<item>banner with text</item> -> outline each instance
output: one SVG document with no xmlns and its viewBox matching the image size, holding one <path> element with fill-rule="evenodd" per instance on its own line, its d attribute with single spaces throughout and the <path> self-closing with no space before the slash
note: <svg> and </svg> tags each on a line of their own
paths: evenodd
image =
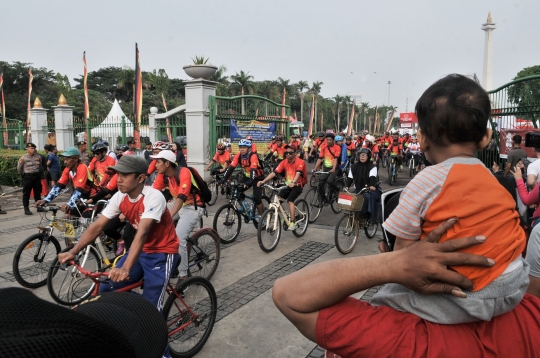
<svg viewBox="0 0 540 358">
<path fill-rule="evenodd" d="M 235 143 L 249 135 L 252 136 L 255 142 L 268 142 L 271 140 L 271 136 L 275 134 L 275 122 L 251 121 L 237 121 L 233 119 L 230 119 L 230 137 L 232 142 Z"/>
<path fill-rule="evenodd" d="M 400 122 L 401 124 L 406 123 L 418 123 L 418 119 L 415 112 L 404 112 L 400 113 Z"/>
<path fill-rule="evenodd" d="M 516 128 L 506 129 L 504 128 L 500 130 L 500 158 L 507 158 L 508 153 L 512 148 L 512 137 L 515 135 L 520 135 L 522 138 L 521 148 L 527 153 L 527 157 L 530 159 L 536 160 L 536 155 L 533 148 L 527 147 L 524 146 L 525 142 L 525 137 L 526 133 L 531 132 L 535 132 L 540 133 L 540 129 L 528 128 Z"/>
</svg>

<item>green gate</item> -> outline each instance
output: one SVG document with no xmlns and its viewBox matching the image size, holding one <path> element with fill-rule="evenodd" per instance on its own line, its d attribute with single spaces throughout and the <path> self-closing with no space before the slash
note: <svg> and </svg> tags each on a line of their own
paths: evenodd
<svg viewBox="0 0 540 358">
<path fill-rule="evenodd" d="M 489 146 L 481 152 L 477 152 L 477 157 L 490 169 L 494 161 L 501 164 L 501 168 L 504 165 L 506 160 L 500 158 L 500 129 L 514 129 L 519 128 L 523 129 L 540 127 L 540 75 L 535 75 L 518 79 L 504 85 L 494 90 L 488 91 L 490 97 L 492 109 L 491 108 L 490 124 L 493 129 L 494 137 L 494 145 Z"/>
<path fill-rule="evenodd" d="M 186 133 L 186 118 L 185 111 L 183 111 L 178 113 L 167 118 L 160 119 L 156 119 L 156 125 L 158 132 L 157 136 L 157 140 L 167 142 L 179 142 L 184 148 L 187 146 Z"/>
<path fill-rule="evenodd" d="M 24 137 L 24 132 L 26 128 L 25 122 L 20 120 L 14 119 L 6 119 L 6 125 L 4 128 L 3 124 L 4 123 L 0 124 L 0 148 L 20 149 L 24 149 L 25 138 Z"/>
<path fill-rule="evenodd" d="M 224 140 L 230 140 L 233 144 L 233 154 L 238 150 L 236 144 L 238 140 L 231 140 L 231 120 L 235 120 L 237 124 L 247 123 L 255 121 L 270 123 L 275 123 L 273 135 L 279 134 L 284 136 L 287 142 L 289 135 L 289 126 L 290 106 L 277 103 L 269 99 L 263 97 L 251 95 L 246 95 L 242 96 L 230 97 L 209 96 L 210 126 L 209 152 L 210 158 L 216 151 L 216 145 Z M 264 141 L 255 141 L 258 148 L 258 152 L 263 153 L 266 149 L 269 140 Z"/>
</svg>

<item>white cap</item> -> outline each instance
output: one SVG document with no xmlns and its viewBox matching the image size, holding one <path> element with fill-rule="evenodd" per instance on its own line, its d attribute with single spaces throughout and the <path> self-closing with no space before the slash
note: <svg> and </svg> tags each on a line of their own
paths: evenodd
<svg viewBox="0 0 540 358">
<path fill-rule="evenodd" d="M 159 154 L 155 155 L 150 155 L 149 157 L 153 159 L 164 159 L 171 162 L 176 164 L 176 155 L 170 150 L 162 150 Z"/>
<path fill-rule="evenodd" d="M 371 135 L 367 134 L 369 135 L 366 135 L 365 139 L 371 142 L 372 143 L 376 142 L 375 141 L 375 137 Z"/>
</svg>

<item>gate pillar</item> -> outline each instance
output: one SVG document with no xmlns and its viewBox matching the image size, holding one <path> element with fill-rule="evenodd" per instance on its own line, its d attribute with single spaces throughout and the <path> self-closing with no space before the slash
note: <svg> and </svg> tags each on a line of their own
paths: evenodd
<svg viewBox="0 0 540 358">
<path fill-rule="evenodd" d="M 47 131 L 43 128 L 47 126 L 47 113 L 48 109 L 44 109 L 37 96 L 33 107 L 30 112 L 30 116 L 32 139 L 38 150 L 43 150 L 46 143 L 47 135 Z"/>
<path fill-rule="evenodd" d="M 54 112 L 55 125 L 56 139 L 57 148 L 59 151 L 63 151 L 70 147 L 74 147 L 73 122 L 73 107 L 59 101 L 58 106 L 53 106 Z"/>
<path fill-rule="evenodd" d="M 209 173 L 204 171 L 208 157 L 210 132 L 209 121 L 209 96 L 215 96 L 217 82 L 199 78 L 184 82 L 185 87 L 186 105 L 185 113 L 186 117 L 187 160 L 188 165 L 194 167 L 201 175 L 205 179 L 209 178 Z"/>
</svg>

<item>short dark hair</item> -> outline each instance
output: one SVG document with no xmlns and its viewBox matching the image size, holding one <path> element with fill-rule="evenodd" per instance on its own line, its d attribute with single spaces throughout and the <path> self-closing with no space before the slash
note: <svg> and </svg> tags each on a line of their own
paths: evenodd
<svg viewBox="0 0 540 358">
<path fill-rule="evenodd" d="M 149 146 L 147 145 L 151 146 L 153 144 L 150 142 L 146 142 L 145 145 L 146 145 Z"/>
<path fill-rule="evenodd" d="M 521 144 L 522 140 L 522 137 L 519 135 L 514 135 L 512 138 L 513 142 L 516 144 Z"/>
<path fill-rule="evenodd" d="M 457 74 L 451 74 L 435 82 L 424 92 L 416 104 L 415 110 L 420 128 L 423 133 L 430 141 L 444 145 L 473 142 L 479 144 L 486 133 L 487 125 L 491 110 L 491 104 L 488 94 L 480 85 L 476 76 L 472 78 Z"/>
<path fill-rule="evenodd" d="M 131 140 L 127 142 L 127 145 L 135 144 L 135 141 L 133 140 Z"/>
</svg>

